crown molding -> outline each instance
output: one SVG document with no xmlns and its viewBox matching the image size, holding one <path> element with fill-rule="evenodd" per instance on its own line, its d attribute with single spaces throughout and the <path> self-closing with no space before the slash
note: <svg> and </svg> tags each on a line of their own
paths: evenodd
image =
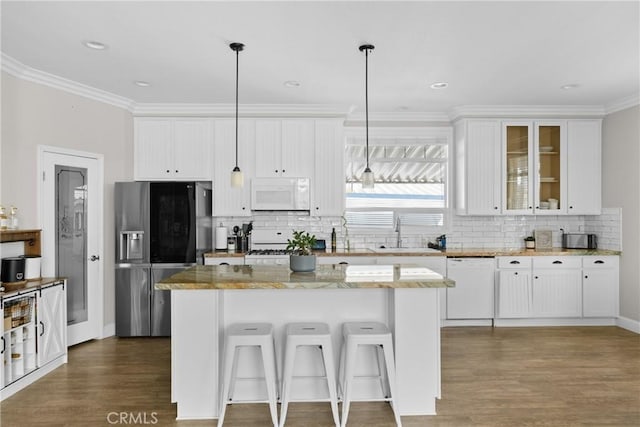
<svg viewBox="0 0 640 427">
<path fill-rule="evenodd" d="M 442 112 L 381 112 L 379 113 L 369 113 L 369 121 L 380 122 L 450 122 L 449 114 Z M 363 112 L 349 114 L 347 118 L 348 121 L 353 122 L 364 122 L 366 118 Z"/>
<path fill-rule="evenodd" d="M 239 114 L 243 117 L 311 117 L 342 118 L 346 117 L 352 106 L 336 105 L 310 104 L 239 104 L 238 109 Z M 235 117 L 235 104 L 211 104 L 169 103 L 143 103 L 135 105 L 132 112 L 136 116 L 164 116 L 215 117 Z"/>
<path fill-rule="evenodd" d="M 631 96 L 615 101 L 604 106 L 605 114 L 610 114 L 629 108 L 640 105 L 640 94 L 636 94 Z"/>
<path fill-rule="evenodd" d="M 510 118 L 547 117 L 551 118 L 572 117 L 592 117 L 601 118 L 606 114 L 604 107 L 597 105 L 468 105 L 451 108 L 449 118 L 451 122 L 464 118 Z"/>
<path fill-rule="evenodd" d="M 1 69 L 14 77 L 60 90 L 127 110 L 132 111 L 134 103 L 133 100 L 113 94 L 109 92 L 102 90 L 35 69 L 27 66 L 5 54 L 1 52 Z"/>
</svg>

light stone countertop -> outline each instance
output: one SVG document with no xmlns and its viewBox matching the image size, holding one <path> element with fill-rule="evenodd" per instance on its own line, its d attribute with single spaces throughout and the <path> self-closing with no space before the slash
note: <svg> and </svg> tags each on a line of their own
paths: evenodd
<svg viewBox="0 0 640 427">
<path fill-rule="evenodd" d="M 25 293 L 40 289 L 65 279 L 63 278 L 39 278 L 41 279 L 25 281 L 18 285 L 18 283 L 10 284 L 6 287 L 4 291 L 0 292 L 0 298 L 6 298 Z"/>
<path fill-rule="evenodd" d="M 410 248 L 401 248 L 401 250 L 396 252 L 392 248 L 388 248 L 383 251 L 378 251 L 375 249 L 355 249 L 350 251 L 340 250 L 334 253 L 328 252 L 319 252 L 315 254 L 322 257 L 351 256 L 434 256 L 459 257 L 484 257 L 507 256 L 594 256 L 621 255 L 621 251 L 598 249 L 572 249 L 552 248 L 551 250 L 519 249 L 501 249 L 497 248 L 489 249 L 476 248 L 460 249 L 450 249 L 442 251 L 425 252 L 423 249 L 419 248 L 413 253 Z M 245 255 L 241 253 L 231 253 L 222 251 L 204 253 L 204 257 L 241 257 Z"/>
<path fill-rule="evenodd" d="M 292 272 L 288 266 L 273 265 L 213 266 L 198 265 L 178 273 L 155 284 L 155 289 L 163 290 L 244 289 L 353 289 L 376 288 L 446 288 L 455 286 L 455 282 L 427 268 L 411 264 L 397 264 L 392 266 L 366 265 L 351 266 L 343 265 L 318 265 L 315 271 L 303 273 Z"/>
</svg>

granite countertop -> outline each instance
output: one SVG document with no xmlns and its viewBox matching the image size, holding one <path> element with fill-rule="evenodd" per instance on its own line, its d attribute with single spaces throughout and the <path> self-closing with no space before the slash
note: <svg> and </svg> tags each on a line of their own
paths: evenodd
<svg viewBox="0 0 640 427">
<path fill-rule="evenodd" d="M 236 266 L 209 266 L 198 265 L 178 273 L 155 284 L 155 289 L 166 290 L 235 289 L 347 289 L 370 288 L 440 288 L 455 287 L 455 282 L 427 268 L 411 264 L 397 264 L 392 266 L 360 265 L 356 266 L 338 265 L 317 265 L 315 272 L 300 273 L 292 272 L 288 266 L 270 265 Z"/>
<path fill-rule="evenodd" d="M 23 285 L 16 287 L 12 286 L 10 289 L 6 289 L 0 292 L 0 297 L 5 298 L 13 296 L 19 294 L 32 291 L 37 290 L 45 286 L 50 285 L 61 280 L 64 280 L 64 278 L 39 278 L 41 279 L 28 281 Z M 9 286 L 6 287 L 9 288 Z"/>
<path fill-rule="evenodd" d="M 325 257 L 348 256 L 434 256 L 461 257 L 481 257 L 510 256 L 592 256 L 621 255 L 621 251 L 601 249 L 571 249 L 553 248 L 550 250 L 541 250 L 518 248 L 520 249 L 500 249 L 496 248 L 490 249 L 477 248 L 459 249 L 448 249 L 444 251 L 428 250 L 421 248 L 416 248 L 415 251 L 410 248 L 401 248 L 396 251 L 392 248 L 387 248 L 383 250 L 369 249 L 340 250 L 334 253 L 328 252 L 316 252 L 317 256 Z M 231 253 L 224 251 L 204 253 L 204 257 L 243 257 L 244 253 Z"/>
</svg>

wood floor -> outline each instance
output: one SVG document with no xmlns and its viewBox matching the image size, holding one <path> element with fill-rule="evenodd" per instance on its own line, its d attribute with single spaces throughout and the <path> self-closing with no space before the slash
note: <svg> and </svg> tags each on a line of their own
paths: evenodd
<svg viewBox="0 0 640 427">
<path fill-rule="evenodd" d="M 442 330 L 442 398 L 437 405 L 438 416 L 403 417 L 403 425 L 408 426 L 640 426 L 640 336 L 616 327 L 554 328 L 446 328 Z M 78 345 L 69 350 L 69 363 L 3 402 L 0 408 L 1 427 L 145 425 L 170 426 L 213 426 L 213 421 L 175 421 L 175 407 L 170 402 L 170 340 L 161 338 L 133 339 L 111 338 Z M 287 426 L 332 426 L 332 421 L 328 403 L 308 404 L 290 404 Z M 382 403 L 354 403 L 349 418 L 349 426 L 394 426 L 390 406 Z M 225 426 L 267 426 L 269 418 L 267 405 L 232 405 L 227 412 Z"/>
</svg>

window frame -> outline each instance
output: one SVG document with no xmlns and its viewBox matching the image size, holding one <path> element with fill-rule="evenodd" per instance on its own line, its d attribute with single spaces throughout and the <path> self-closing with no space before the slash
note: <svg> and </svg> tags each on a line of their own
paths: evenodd
<svg viewBox="0 0 640 427">
<path fill-rule="evenodd" d="M 432 212 L 441 211 L 443 215 L 443 226 L 420 226 L 402 225 L 403 232 L 415 232 L 420 234 L 443 233 L 447 231 L 452 220 L 453 195 L 451 191 L 453 187 L 452 180 L 454 176 L 453 169 L 453 127 L 447 126 L 419 127 L 369 127 L 369 146 L 375 145 L 375 139 L 394 139 L 399 145 L 410 140 L 421 139 L 437 139 L 444 140 L 447 147 L 447 153 L 444 191 L 445 201 L 445 206 L 440 209 L 433 208 Z M 393 210 L 393 227 L 376 227 L 348 226 L 351 230 L 361 234 L 376 234 L 394 232 L 397 219 L 403 213 L 425 213 L 424 208 L 402 208 Z M 357 138 L 363 140 L 362 144 L 366 144 L 363 139 L 366 129 L 363 125 L 345 127 L 344 136 L 344 150 L 349 145 L 354 145 L 352 139 Z M 347 212 L 346 201 L 347 196 L 346 187 L 346 168 L 348 160 L 345 156 L 345 163 L 343 167 L 345 174 L 343 182 L 345 186 L 344 203 L 345 217 Z M 359 208 L 354 211 L 385 211 L 388 209 L 378 208 Z"/>
</svg>

